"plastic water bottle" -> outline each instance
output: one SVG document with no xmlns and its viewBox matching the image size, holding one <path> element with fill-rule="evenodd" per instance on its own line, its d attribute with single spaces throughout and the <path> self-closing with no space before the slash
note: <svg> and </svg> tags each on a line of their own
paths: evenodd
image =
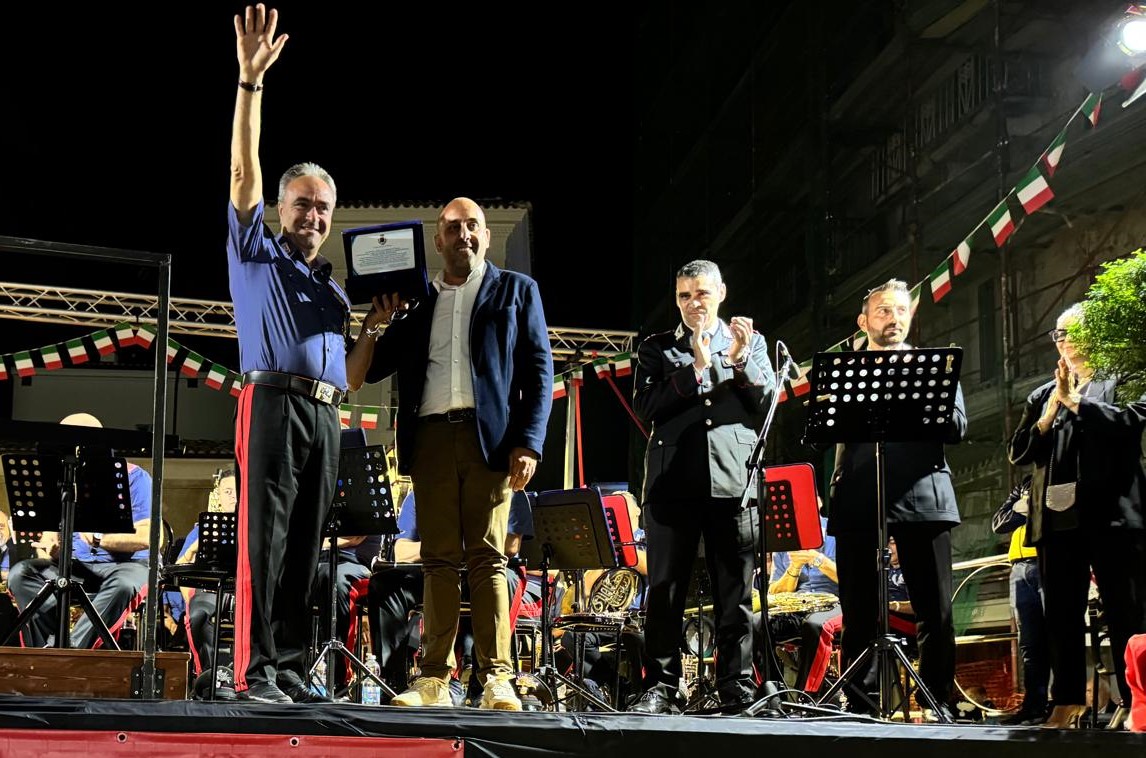
<svg viewBox="0 0 1146 758">
<path fill-rule="evenodd" d="M 365 705 L 380 705 L 381 701 L 381 688 L 378 683 L 367 676 L 363 681 L 361 688 L 361 703 Z M 381 673 L 380 665 L 374 654 L 369 653 L 365 662 L 365 665 L 370 674 L 380 677 Z"/>
<path fill-rule="evenodd" d="M 327 666 L 327 658 L 324 654 L 316 663 L 312 677 L 312 689 L 320 690 L 324 692 L 326 687 L 328 667 Z"/>
</svg>

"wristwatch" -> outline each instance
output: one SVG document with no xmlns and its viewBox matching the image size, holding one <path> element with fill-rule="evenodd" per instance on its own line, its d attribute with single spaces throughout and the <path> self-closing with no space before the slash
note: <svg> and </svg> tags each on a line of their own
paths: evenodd
<svg viewBox="0 0 1146 758">
<path fill-rule="evenodd" d="M 822 565 L 825 559 L 823 555 L 817 555 L 817 557 L 810 563 L 813 568 L 819 569 Z"/>
<path fill-rule="evenodd" d="M 92 533 L 91 548 L 99 548 L 103 537 L 103 533 Z"/>
</svg>

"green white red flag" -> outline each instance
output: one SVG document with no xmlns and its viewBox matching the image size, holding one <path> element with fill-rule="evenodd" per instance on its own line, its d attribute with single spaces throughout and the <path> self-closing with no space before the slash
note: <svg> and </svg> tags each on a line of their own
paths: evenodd
<svg viewBox="0 0 1146 758">
<path fill-rule="evenodd" d="M 114 333 L 121 349 L 134 345 L 136 341 L 135 336 L 135 329 L 129 324 L 125 322 L 116 325 Z"/>
<path fill-rule="evenodd" d="M 108 330 L 101 330 L 91 334 L 94 345 L 101 356 L 109 354 L 115 351 L 115 345 Z"/>
<path fill-rule="evenodd" d="M 1001 247 L 1014 231 L 1015 227 L 1005 197 L 988 216 L 987 219 L 993 237 L 997 246 Z"/>
<path fill-rule="evenodd" d="M 67 342 L 66 346 L 71 363 L 74 365 L 82 364 L 89 360 L 87 349 L 82 339 L 74 339 Z"/>
<path fill-rule="evenodd" d="M 53 370 L 61 368 L 63 364 L 62 359 L 57 347 L 52 345 L 40 349 L 41 356 L 47 370 Z"/>
<path fill-rule="evenodd" d="M 1052 199 L 1054 195 L 1036 163 L 1023 177 L 1016 188 L 1016 195 L 1024 210 L 1028 215 L 1032 214 Z"/>
<path fill-rule="evenodd" d="M 951 258 L 949 257 L 942 261 L 936 269 L 930 274 L 929 278 L 934 303 L 938 302 L 949 293 L 951 286 L 952 273 L 951 268 Z"/>
<path fill-rule="evenodd" d="M 598 378 L 608 377 L 610 373 L 609 361 L 608 357 L 602 357 L 594 360 L 592 363 L 593 368 Z"/>
<path fill-rule="evenodd" d="M 362 406 L 360 413 L 360 419 L 359 424 L 362 429 L 377 429 L 381 408 L 376 406 Z"/>
<path fill-rule="evenodd" d="M 341 428 L 350 428 L 352 409 L 350 405 L 343 404 L 339 406 L 339 422 Z"/>
<path fill-rule="evenodd" d="M 614 368 L 615 376 L 620 377 L 626 376 L 632 373 L 631 352 L 623 352 L 615 355 L 612 359 Z"/>
<path fill-rule="evenodd" d="M 558 376 L 554 378 L 553 385 L 553 399 L 556 400 L 566 397 L 567 393 L 566 385 L 563 377 Z"/>
<path fill-rule="evenodd" d="M 218 364 L 212 363 L 207 373 L 206 380 L 207 385 L 213 389 L 221 390 L 229 372 L 223 367 Z"/>
<path fill-rule="evenodd" d="M 1060 162 L 1066 145 L 1066 129 L 1064 128 L 1057 136 L 1042 156 L 1042 162 L 1045 168 L 1048 177 L 1052 177 Z"/>
<path fill-rule="evenodd" d="M 32 376 L 36 373 L 31 354 L 27 351 L 23 351 L 15 354 L 12 356 L 18 376 L 23 377 Z"/>
</svg>

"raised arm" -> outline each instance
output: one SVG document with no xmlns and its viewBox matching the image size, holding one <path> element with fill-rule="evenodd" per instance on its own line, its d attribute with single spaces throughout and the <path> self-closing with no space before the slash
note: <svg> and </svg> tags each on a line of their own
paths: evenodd
<svg viewBox="0 0 1146 758">
<path fill-rule="evenodd" d="M 232 136 L 230 198 L 241 222 L 249 225 L 254 210 L 262 196 L 262 181 L 258 150 L 261 128 L 261 105 L 264 74 L 279 56 L 288 38 L 285 34 L 274 39 L 278 16 L 275 9 L 268 10 L 261 3 L 253 7 L 248 6 L 243 17 L 235 16 L 234 21 L 239 74 Z"/>
</svg>

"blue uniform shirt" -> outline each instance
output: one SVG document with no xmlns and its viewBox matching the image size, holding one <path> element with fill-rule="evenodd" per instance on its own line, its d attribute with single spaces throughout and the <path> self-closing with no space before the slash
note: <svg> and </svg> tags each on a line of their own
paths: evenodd
<svg viewBox="0 0 1146 758">
<path fill-rule="evenodd" d="M 839 591 L 837 583 L 832 581 L 818 569 L 808 564 L 802 566 L 800 576 L 797 581 L 796 592 L 820 592 L 838 595 Z M 791 564 L 788 554 L 784 552 L 773 553 L 773 567 L 771 582 L 778 581 L 788 569 Z M 836 550 L 835 538 L 825 533 L 823 546 L 819 550 L 825 557 L 835 562 Z M 827 520 L 821 516 L 821 528 L 825 529 Z"/>
<path fill-rule="evenodd" d="M 152 478 L 148 472 L 133 464 L 128 464 L 128 479 L 132 510 L 132 517 L 135 524 L 151 518 L 151 502 Z M 145 548 L 129 555 L 124 553 L 112 553 L 102 548 L 93 548 L 76 533 L 73 533 L 73 555 L 75 560 L 87 563 L 114 563 L 130 561 L 144 562 L 148 560 L 149 550 Z"/>
<path fill-rule="evenodd" d="M 229 278 L 239 342 L 241 371 L 266 370 L 293 374 L 323 381 L 343 390 L 347 389 L 346 366 L 346 336 L 349 302 L 344 292 L 330 277 L 331 264 L 319 255 L 313 268 L 298 255 L 292 254 L 281 237 L 275 238 L 264 222 L 264 205 L 261 200 L 254 210 L 251 224 L 245 227 L 240 224 L 235 208 L 228 202 L 228 238 L 227 245 Z"/>
</svg>

